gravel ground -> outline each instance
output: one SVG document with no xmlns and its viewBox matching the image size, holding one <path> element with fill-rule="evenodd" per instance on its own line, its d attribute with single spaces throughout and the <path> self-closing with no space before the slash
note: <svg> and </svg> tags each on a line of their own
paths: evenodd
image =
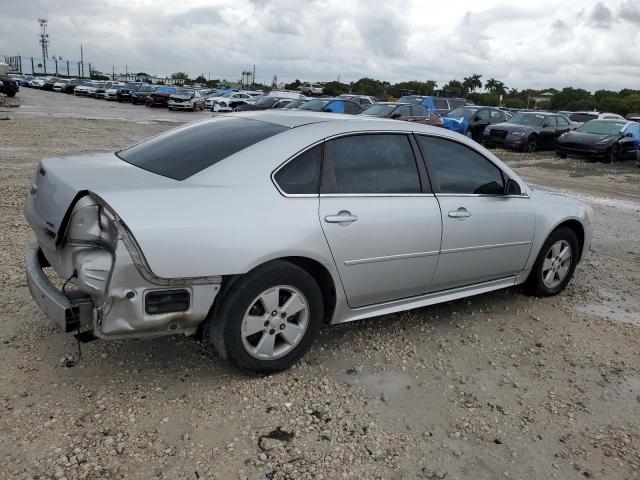
<svg viewBox="0 0 640 480">
<path fill-rule="evenodd" d="M 479 479 L 623 479 L 640 478 L 640 171 L 634 161 L 612 166 L 573 160 L 558 160 L 545 151 L 530 155 L 495 150 L 531 183 L 565 190 L 586 200 L 596 209 L 594 248 L 565 292 L 553 298 L 537 299 L 513 289 L 347 325 L 326 328 L 303 362 L 285 373 L 264 377 L 243 375 L 225 366 L 194 339 L 181 337 L 82 344 L 81 358 L 74 338 L 60 332 L 40 314 L 31 300 L 23 275 L 23 250 L 32 236 L 21 209 L 35 163 L 40 157 L 94 150 L 113 150 L 169 128 L 170 124 L 136 116 L 135 122 L 86 118 L 84 111 L 59 118 L 20 113 L 19 107 L 0 109 L 0 263 L 0 359 L 0 470 L 2 478 L 35 479 L 113 479 L 117 478 L 220 479 L 412 479 L 416 478 Z M 64 94 L 21 91 L 15 105 L 47 95 L 47 109 L 68 108 Z M 114 113 L 126 116 L 130 106 Z"/>
</svg>

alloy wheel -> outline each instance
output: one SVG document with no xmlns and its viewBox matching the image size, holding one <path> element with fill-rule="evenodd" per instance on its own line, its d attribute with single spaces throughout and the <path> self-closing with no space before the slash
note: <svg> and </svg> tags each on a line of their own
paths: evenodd
<svg viewBox="0 0 640 480">
<path fill-rule="evenodd" d="M 568 242 L 564 240 L 560 240 L 554 243 L 548 251 L 545 257 L 542 268 L 542 277 L 544 285 L 548 288 L 553 289 L 557 287 L 565 280 L 570 270 L 572 259 L 572 249 Z"/>
<path fill-rule="evenodd" d="M 269 360 L 279 358 L 288 354 L 298 345 L 304 336 L 309 322 L 310 311 L 308 301 L 300 290 L 292 286 L 280 285 L 265 290 L 252 301 L 243 318 L 241 328 L 242 342 L 245 349 L 252 357 L 264 360 Z"/>
</svg>

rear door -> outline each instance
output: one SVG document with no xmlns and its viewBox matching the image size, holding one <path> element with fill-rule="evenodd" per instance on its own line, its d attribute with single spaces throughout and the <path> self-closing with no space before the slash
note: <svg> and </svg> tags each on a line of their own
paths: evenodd
<svg viewBox="0 0 640 480">
<path fill-rule="evenodd" d="M 534 208 L 527 195 L 508 195 L 504 194 L 506 179 L 505 174 L 491 161 L 469 146 L 441 137 L 418 135 L 417 140 L 423 155 L 427 161 L 432 184 L 442 211 L 443 226 L 440 258 L 432 287 L 438 289 L 448 289 L 513 276 L 523 270 L 530 252 L 534 231 Z"/>
<path fill-rule="evenodd" d="M 417 295 L 430 291 L 439 253 L 441 236 L 441 214 L 437 200 L 431 192 L 423 163 L 418 163 L 414 154 L 415 144 L 408 135 L 396 133 L 360 134 L 341 137 L 326 141 L 325 145 L 319 213 L 319 219 L 337 267 L 350 307 L 354 308 Z"/>
</svg>

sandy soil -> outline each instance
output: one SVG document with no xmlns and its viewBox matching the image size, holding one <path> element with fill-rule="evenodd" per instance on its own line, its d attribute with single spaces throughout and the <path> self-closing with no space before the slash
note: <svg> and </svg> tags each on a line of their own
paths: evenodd
<svg viewBox="0 0 640 480">
<path fill-rule="evenodd" d="M 289 371 L 268 377 L 247 376 L 225 366 L 194 339 L 182 337 L 84 344 L 80 359 L 75 339 L 57 330 L 34 307 L 23 277 L 23 252 L 32 235 L 21 211 L 35 161 L 44 156 L 118 148 L 171 127 L 152 118 L 125 121 L 87 118 L 82 112 L 63 118 L 20 114 L 20 107 L 0 110 L 0 124 L 0 281 L 0 470 L 2 478 L 181 479 L 366 478 L 529 479 L 640 479 L 640 171 L 634 161 L 612 166 L 573 160 L 558 160 L 546 151 L 530 155 L 495 150 L 530 182 L 567 191 L 587 200 L 596 210 L 594 248 L 565 292 L 554 298 L 536 299 L 514 289 L 342 326 L 326 328 L 304 361 Z M 36 92 L 47 97 L 47 108 L 67 108 L 63 94 Z M 36 95 L 27 90 L 18 94 L 31 103 Z"/>
</svg>

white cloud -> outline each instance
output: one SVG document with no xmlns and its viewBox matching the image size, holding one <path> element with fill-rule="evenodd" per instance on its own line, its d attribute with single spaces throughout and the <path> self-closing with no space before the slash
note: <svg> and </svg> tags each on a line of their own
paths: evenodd
<svg viewBox="0 0 640 480">
<path fill-rule="evenodd" d="M 243 69 L 251 69 L 256 63 L 258 81 L 269 81 L 274 74 L 284 80 L 355 80 L 365 76 L 394 81 L 409 79 L 446 81 L 476 73 L 501 80 L 511 87 L 561 87 L 569 85 L 593 89 L 640 88 L 640 66 L 632 46 L 640 43 L 640 2 L 636 0 L 540 0 L 536 2 L 449 0 L 443 9 L 421 0 L 389 0 L 381 3 L 367 0 L 310 0 L 303 2 L 288 0 L 159 0 L 24 0 L 5 2 L 0 19 L 0 54 L 39 55 L 37 17 L 49 18 L 50 53 L 70 59 L 78 58 L 80 45 L 84 45 L 86 58 L 97 68 L 110 73 L 113 64 L 117 71 L 144 71 L 161 75 L 178 71 L 237 79 Z"/>
</svg>

